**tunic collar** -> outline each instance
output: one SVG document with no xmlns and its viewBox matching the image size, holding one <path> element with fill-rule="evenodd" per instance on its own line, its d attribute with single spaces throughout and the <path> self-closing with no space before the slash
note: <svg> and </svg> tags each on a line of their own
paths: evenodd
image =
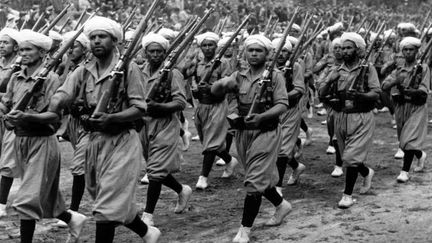
<svg viewBox="0 0 432 243">
<path fill-rule="evenodd" d="M 95 76 L 96 83 L 95 81 L 96 84 L 103 81 L 104 80 L 108 77 L 110 76 L 111 72 L 114 68 L 117 63 L 118 63 L 120 56 L 119 52 L 117 48 L 115 48 L 112 60 L 107 70 L 103 75 L 99 77 L 98 75 L 97 66 L 97 57 L 94 58 L 86 64 L 85 63 L 85 68 L 91 73 L 94 78 Z"/>
</svg>

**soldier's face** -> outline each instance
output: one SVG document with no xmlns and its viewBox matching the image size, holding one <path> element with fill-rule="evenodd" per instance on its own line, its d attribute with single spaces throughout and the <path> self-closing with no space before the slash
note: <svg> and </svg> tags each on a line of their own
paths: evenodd
<svg viewBox="0 0 432 243">
<path fill-rule="evenodd" d="M 340 59 L 338 60 L 342 59 L 342 46 L 339 44 L 337 44 L 333 46 L 333 53 L 336 59 Z"/>
<path fill-rule="evenodd" d="M 213 41 L 208 40 L 204 40 L 201 44 L 201 47 L 200 47 L 205 57 L 209 59 L 213 58 L 215 54 L 217 46 L 215 42 Z"/>
<path fill-rule="evenodd" d="M 354 60 L 354 59 L 356 56 L 356 49 L 357 49 L 354 43 L 355 42 L 349 41 L 345 41 L 342 45 L 342 52 L 344 61 L 348 61 L 347 62 Z"/>
<path fill-rule="evenodd" d="M 75 41 L 71 49 L 70 50 L 69 55 L 71 59 L 71 61 L 75 62 L 76 61 L 80 60 L 81 58 L 85 53 L 85 49 L 81 44 L 80 42 L 76 41 Z"/>
<path fill-rule="evenodd" d="M 278 65 L 284 65 L 287 61 L 290 56 L 291 53 L 288 51 L 289 50 L 285 48 L 283 49 L 282 50 L 277 58 L 277 61 Z"/>
<path fill-rule="evenodd" d="M 27 42 L 24 42 L 20 44 L 20 53 L 22 57 L 22 64 L 29 66 L 31 66 L 35 64 L 44 57 L 45 51 Z"/>
<path fill-rule="evenodd" d="M 3 35 L 4 36 L 0 36 L 0 56 L 5 57 L 5 56 L 9 56 L 15 52 L 18 51 L 18 47 L 15 43 L 10 37 Z"/>
<path fill-rule="evenodd" d="M 160 45 L 156 43 L 152 43 L 146 47 L 146 53 L 149 63 L 152 65 L 158 65 L 162 63 L 164 59 L 165 55 L 165 51 L 163 47 Z"/>
<path fill-rule="evenodd" d="M 257 44 L 250 44 L 246 49 L 245 55 L 247 60 L 248 60 L 249 64 L 253 66 L 257 65 L 261 65 L 265 63 L 268 52 L 267 51 L 265 48 Z"/>
<path fill-rule="evenodd" d="M 403 54 L 405 59 L 407 62 L 411 62 L 415 60 L 418 49 L 416 47 L 412 46 L 407 46 L 402 49 L 402 54 Z"/>
<path fill-rule="evenodd" d="M 96 30 L 96 31 L 91 32 L 90 37 L 89 35 L 91 49 L 93 54 L 94 55 L 98 58 L 103 58 L 109 55 L 114 48 L 115 46 L 116 41 L 108 32 L 100 30 Z"/>
</svg>

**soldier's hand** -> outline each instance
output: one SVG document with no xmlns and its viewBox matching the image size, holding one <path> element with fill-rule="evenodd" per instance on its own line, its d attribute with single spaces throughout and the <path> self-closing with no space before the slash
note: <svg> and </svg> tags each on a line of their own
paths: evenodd
<svg viewBox="0 0 432 243">
<path fill-rule="evenodd" d="M 340 76 L 339 72 L 334 71 L 334 72 L 331 73 L 329 77 L 329 81 L 332 82 L 334 82 L 338 80 Z"/>
<path fill-rule="evenodd" d="M 349 92 L 348 90 L 346 94 L 347 98 L 347 99 L 351 100 L 355 100 L 359 98 L 360 94 L 358 91 L 353 90 L 349 90 Z"/>
<path fill-rule="evenodd" d="M 262 121 L 262 118 L 260 114 L 252 114 L 246 117 L 245 118 L 245 124 L 248 126 L 258 128 Z"/>
<path fill-rule="evenodd" d="M 153 116 L 161 112 L 161 104 L 156 102 L 152 100 L 151 100 L 147 102 L 147 111 L 148 115 Z"/>
<path fill-rule="evenodd" d="M 6 115 L 6 118 L 10 124 L 11 123 L 14 126 L 19 125 L 24 123 L 25 115 L 25 113 L 21 111 L 17 110 L 14 110 L 12 111 Z"/>
<path fill-rule="evenodd" d="M 97 112 L 90 117 L 89 121 L 95 126 L 101 129 L 105 128 L 105 127 L 111 123 L 110 119 L 110 115 L 106 113 L 101 112 Z"/>
</svg>

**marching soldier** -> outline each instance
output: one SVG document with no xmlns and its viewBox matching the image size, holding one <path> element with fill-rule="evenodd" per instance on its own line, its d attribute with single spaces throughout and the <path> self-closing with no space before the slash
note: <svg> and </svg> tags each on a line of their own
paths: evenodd
<svg viewBox="0 0 432 243">
<path fill-rule="evenodd" d="M 41 90 L 33 98 L 29 106 L 23 111 L 11 109 L 33 85 L 39 72 L 43 68 L 42 64 L 45 56 L 51 47 L 52 41 L 48 36 L 28 30 L 20 32 L 20 50 L 24 67 L 21 71 L 14 74 L 8 84 L 6 93 L 2 98 L 0 105 L 1 114 L 6 114 L 6 119 L 13 128 L 16 136 L 14 143 L 15 158 L 22 182 L 12 205 L 19 215 L 20 223 L 21 242 L 32 242 L 36 221 L 45 218 L 57 218 L 67 223 L 70 229 L 70 235 L 74 240 L 78 240 L 82 229 L 87 219 L 84 215 L 66 210 L 63 198 L 59 190 L 60 162 L 61 158 L 59 144 L 55 136 L 57 117 L 50 116 L 49 112 L 45 112 L 50 99 L 59 85 L 59 80 L 56 74 L 50 72 L 44 81 Z"/>
<path fill-rule="evenodd" d="M 134 121 L 141 118 L 146 108 L 146 104 L 144 100 L 144 89 L 142 83 L 142 75 L 137 65 L 132 62 L 128 66 L 126 74 L 120 85 L 119 90 L 124 90 L 124 94 L 120 100 L 119 109 L 113 113 L 98 112 L 92 115 L 93 110 L 101 96 L 102 92 L 110 85 L 109 80 L 110 73 L 119 60 L 117 45 L 123 41 L 122 27 L 116 22 L 105 17 L 94 17 L 87 22 L 84 28 L 84 33 L 89 37 L 92 53 L 95 58 L 85 65 L 78 67 L 58 90 L 51 101 L 49 109 L 54 114 L 59 112 L 60 107 L 72 104 L 78 97 L 82 97 L 81 107 L 79 117 L 85 128 L 90 131 L 89 140 L 86 151 L 85 165 L 86 186 L 94 201 L 93 213 L 96 223 L 96 242 L 113 242 L 116 226 L 124 225 L 139 235 L 146 242 L 156 242 L 160 235 L 160 231 L 156 228 L 145 224 L 138 215 L 138 210 L 135 203 L 136 183 L 140 170 L 140 166 L 142 159 L 142 148 Z"/>
<path fill-rule="evenodd" d="M 321 87 L 321 95 L 325 96 L 329 95 L 337 98 L 339 102 L 332 104 L 334 112 L 334 123 L 335 133 L 342 158 L 343 163 L 347 166 L 345 188 L 342 199 L 338 203 L 339 208 L 348 208 L 353 205 L 352 192 L 359 173 L 364 177 L 364 181 L 363 186 L 360 190 L 360 194 L 364 194 L 368 192 L 371 187 L 374 171 L 365 165 L 369 147 L 372 141 L 375 124 L 374 116 L 372 112 L 374 107 L 374 103 L 379 97 L 380 90 L 378 77 L 375 68 L 370 64 L 367 65 L 367 77 L 357 77 L 359 72 L 362 67 L 360 57 L 364 54 L 366 45 L 364 40 L 359 34 L 352 32 L 346 32 L 341 36 L 342 48 L 344 63 L 339 67 L 334 67 L 325 82 Z M 362 86 L 359 90 L 351 88 L 356 86 Z M 336 89 L 329 89 L 334 82 Z M 358 84 L 352 83 L 359 80 Z"/>
<path fill-rule="evenodd" d="M 404 153 L 402 170 L 397 178 L 397 182 L 404 183 L 409 180 L 409 173 L 414 156 L 418 159 L 418 166 L 414 168 L 415 173 L 423 170 L 426 159 L 426 154 L 424 151 L 425 141 L 427 133 L 427 107 L 426 98 L 424 98 L 424 102 L 418 103 L 416 98 L 421 97 L 427 97 L 429 91 L 430 77 L 430 70 L 426 64 L 416 64 L 416 57 L 421 45 L 420 39 L 413 37 L 405 37 L 400 43 L 400 47 L 405 58 L 404 65 L 394 70 L 390 76 L 384 81 L 382 86 L 383 90 L 388 91 L 392 94 L 392 99 L 395 105 L 395 118 L 397 126 L 397 133 L 399 141 L 399 146 Z M 416 65 L 420 65 L 418 68 L 422 71 L 414 74 L 418 77 L 411 76 Z M 418 84 L 410 83 L 413 77 Z M 402 90 L 400 87 L 407 87 Z M 408 97 L 401 97 L 403 95 Z"/>
<path fill-rule="evenodd" d="M 236 159 L 230 155 L 226 149 L 225 140 L 228 129 L 228 123 L 226 119 L 228 108 L 227 100 L 223 97 L 219 98 L 214 97 L 210 94 L 210 90 L 212 83 L 219 79 L 231 74 L 233 70 L 229 70 L 227 62 L 224 62 L 212 73 L 212 77 L 209 83 L 200 85 L 196 92 L 199 103 L 196 109 L 195 116 L 195 122 L 196 128 L 203 146 L 203 161 L 202 170 L 196 185 L 196 189 L 204 189 L 208 187 L 208 177 L 216 156 L 218 156 L 224 160 L 227 165 L 221 178 L 227 178 L 232 175 L 235 167 L 238 163 Z M 217 43 L 220 37 L 215 33 L 211 32 L 207 32 L 196 37 L 198 44 L 203 54 L 203 59 L 198 61 L 195 67 L 188 70 L 186 76 L 194 75 L 197 83 L 199 82 L 211 64 L 210 62 L 214 57 L 216 53 Z"/>
<path fill-rule="evenodd" d="M 276 162 L 280 150 L 282 137 L 279 116 L 287 111 L 288 97 L 281 72 L 274 70 L 272 74 L 271 91 L 264 96 L 271 97 L 272 103 L 266 98 L 266 104 L 259 103 L 259 107 L 269 106 L 269 110 L 261 110 L 257 113 L 252 114 L 244 120 L 245 126 L 240 126 L 236 132 L 236 145 L 240 160 L 246 172 L 244 183 L 247 193 L 244 203 L 243 216 L 240 229 L 232 242 L 249 242 L 250 230 L 259 211 L 263 194 L 275 207 L 275 213 L 265 225 L 272 226 L 280 225 L 285 217 L 291 210 L 291 204 L 282 198 L 275 188 L 278 181 L 278 174 Z M 271 41 L 262 35 L 251 35 L 245 41 L 246 55 L 250 68 L 241 72 L 237 71 L 230 76 L 217 81 L 212 88 L 212 94 L 220 97 L 229 92 L 235 93 L 237 97 L 237 114 L 242 117 L 246 116 L 263 73 L 266 69 L 265 65 L 267 58 L 273 47 Z"/>
<path fill-rule="evenodd" d="M 162 184 L 174 190 L 178 195 L 178 201 L 175 209 L 175 213 L 182 213 L 186 207 L 192 193 L 192 189 L 187 185 L 182 185 L 176 180 L 172 174 L 179 170 L 180 156 L 178 149 L 179 142 L 178 137 L 180 130 L 180 122 L 177 113 L 185 108 L 186 104 L 186 99 L 184 89 L 182 85 L 183 77 L 179 71 L 175 69 L 168 74 L 168 80 L 161 80 L 160 70 L 165 59 L 166 52 L 169 46 L 169 41 L 159 34 L 149 34 L 143 38 L 142 45 L 148 59 L 143 69 L 147 92 L 154 87 L 162 87 L 160 91 L 148 102 L 144 128 L 141 132 L 142 139 L 144 142 L 147 165 L 147 174 L 149 179 L 149 183 L 147 193 L 147 201 L 142 220 L 148 224 L 153 226 L 153 213 L 160 195 Z M 160 82 L 167 82 L 165 86 Z M 164 99 L 160 98 L 162 95 Z"/>
<path fill-rule="evenodd" d="M 0 172 L 1 176 L 0 185 L 0 218 L 6 215 L 6 205 L 8 196 L 13 182 L 13 178 L 19 177 L 18 169 L 16 164 L 14 146 L 15 135 L 13 130 L 6 130 L 3 122 L 0 122 L 0 145 L 1 153 L 0 164 Z M 17 56 L 19 48 L 18 44 L 19 42 L 19 32 L 13 29 L 5 28 L 0 33 L 0 54 L 1 58 L 0 71 L 0 93 L 3 95 L 6 91 L 7 85 L 16 67 L 14 66 Z"/>
</svg>

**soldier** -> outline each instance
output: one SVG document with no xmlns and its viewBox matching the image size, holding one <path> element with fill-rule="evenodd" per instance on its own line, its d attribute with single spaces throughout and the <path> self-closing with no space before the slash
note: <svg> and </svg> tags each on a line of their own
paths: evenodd
<svg viewBox="0 0 432 243">
<path fill-rule="evenodd" d="M 78 211 L 83 194 L 85 190 L 85 155 L 88 144 L 89 136 L 89 132 L 84 130 L 80 122 L 76 117 L 78 116 L 75 104 L 66 109 L 68 114 L 62 119 L 62 125 L 59 130 L 61 138 L 66 138 L 71 144 L 74 150 L 70 168 L 70 171 L 73 177 L 70 210 L 74 211 Z M 84 34 L 80 34 L 76 40 L 68 53 L 67 61 L 64 66 L 62 75 L 59 77 L 62 84 L 70 74 L 80 65 L 84 64 L 87 51 L 90 51 L 90 42 Z M 64 38 L 66 42 L 77 33 L 73 31 L 65 34 Z M 59 221 L 58 226 L 62 227 L 66 226 L 63 222 Z"/>
<path fill-rule="evenodd" d="M 280 196 L 275 187 L 278 181 L 278 174 L 276 163 L 281 144 L 281 128 L 278 117 L 287 111 L 288 97 L 281 72 L 274 70 L 272 74 L 271 91 L 267 90 L 265 97 L 269 97 L 264 104 L 260 102 L 259 107 L 268 107 L 268 110 L 260 109 L 259 113 L 254 113 L 244 119 L 245 126 L 239 127 L 236 133 L 236 145 L 240 160 L 245 170 L 245 185 L 247 193 L 244 203 L 243 216 L 240 229 L 232 242 L 248 242 L 251 228 L 260 208 L 262 196 L 263 194 L 275 207 L 275 213 L 265 225 L 270 226 L 280 225 L 285 217 L 291 210 L 291 204 Z M 236 112 L 242 117 L 246 116 L 263 73 L 266 69 L 265 64 L 269 54 L 272 50 L 272 42 L 262 35 L 251 35 L 245 41 L 246 55 L 250 68 L 241 72 L 237 71 L 230 76 L 216 82 L 212 88 L 212 93 L 219 98 L 229 91 L 235 93 L 237 97 L 237 105 Z"/>
<path fill-rule="evenodd" d="M 113 242 L 116 226 L 124 225 L 136 233 L 147 242 L 156 242 L 160 235 L 160 231 L 156 227 L 148 226 L 140 219 L 135 202 L 136 183 L 140 170 L 140 165 L 143 159 L 142 154 L 142 148 L 134 121 L 141 118 L 146 108 L 144 98 L 143 77 L 137 65 L 131 61 L 127 69 L 125 77 L 120 84 L 119 90 L 123 90 L 124 94 L 119 99 L 120 103 L 117 110 L 112 113 L 98 112 L 92 115 L 94 109 L 104 90 L 110 85 L 109 80 L 110 73 L 119 60 L 119 54 L 117 46 L 123 39 L 122 28 L 118 23 L 107 18 L 101 17 L 94 17 L 85 24 L 84 31 L 90 41 L 91 50 L 95 58 L 88 63 L 77 68 L 68 78 L 52 98 L 49 109 L 54 114 L 59 113 L 60 107 L 70 105 L 77 97 L 82 97 L 80 118 L 86 130 L 90 131 L 89 140 L 86 151 L 85 165 L 86 186 L 94 201 L 93 213 L 96 223 L 96 242 Z"/>
<path fill-rule="evenodd" d="M 49 37 L 29 30 L 20 32 L 20 52 L 22 56 L 23 69 L 12 76 L 8 84 L 6 93 L 2 98 L 0 109 L 2 114 L 7 114 L 5 118 L 13 128 L 16 136 L 14 144 L 15 157 L 22 183 L 18 190 L 12 206 L 18 212 L 20 223 L 21 242 L 32 242 L 36 221 L 45 218 L 57 218 L 67 223 L 70 229 L 70 236 L 77 241 L 87 218 L 83 215 L 72 211 L 66 211 L 64 201 L 59 189 L 60 165 L 61 158 L 59 144 L 54 134 L 56 130 L 55 124 L 59 119 L 45 112 L 50 99 L 59 85 L 58 76 L 51 71 L 44 81 L 40 91 L 36 93 L 31 102 L 24 111 L 10 109 L 22 98 L 23 93 L 32 87 L 40 70 L 44 68 L 42 64 L 45 56 L 51 47 L 52 41 Z"/>
<path fill-rule="evenodd" d="M 335 133 L 343 161 L 347 167 L 346 176 L 345 189 L 342 198 L 337 205 L 341 208 L 348 208 L 353 205 L 352 192 L 359 173 L 364 177 L 364 181 L 363 186 L 360 190 L 360 194 L 364 194 L 368 192 L 371 187 L 374 171 L 365 165 L 369 147 L 372 141 L 375 124 L 374 116 L 372 112 L 374 107 L 374 103 L 379 97 L 380 90 L 378 77 L 375 68 L 369 63 L 367 67 L 367 80 L 360 80 L 359 90 L 355 89 L 351 90 L 354 85 L 353 83 L 357 78 L 359 71 L 362 67 L 360 58 L 364 53 L 366 45 L 364 40 L 359 34 L 352 32 L 346 32 L 341 36 L 342 48 L 344 63 L 339 67 L 334 67 L 326 80 L 321 87 L 320 92 L 322 96 L 335 96 L 339 102 L 332 104 L 334 112 L 334 120 Z M 337 88 L 330 89 L 334 82 Z M 359 79 L 366 79 L 364 76 Z"/>
<path fill-rule="evenodd" d="M 333 97 L 326 97 L 319 95 L 319 96 L 325 107 L 327 111 L 327 116 L 326 123 L 328 131 L 329 137 L 329 146 L 326 153 L 332 153 L 334 149 L 336 160 L 335 167 L 331 174 L 332 177 L 339 177 L 343 175 L 343 170 L 342 166 L 343 164 L 340 152 L 334 132 L 335 132 L 334 121 L 334 112 L 331 106 L 330 101 Z M 319 90 L 324 81 L 328 76 L 333 69 L 341 66 L 343 62 L 342 53 L 342 45 L 341 38 L 338 37 L 333 40 L 330 46 L 330 59 L 320 74 L 317 80 L 318 91 Z"/>
<path fill-rule="evenodd" d="M 430 77 L 430 70 L 426 64 L 420 64 L 421 71 L 415 79 L 417 84 L 411 83 L 413 69 L 417 65 L 416 58 L 418 51 L 421 46 L 421 40 L 414 37 L 405 37 L 400 43 L 400 47 L 405 58 L 404 65 L 393 71 L 391 75 L 384 80 L 382 87 L 384 91 L 390 91 L 395 107 L 395 116 L 397 127 L 397 133 L 399 141 L 399 146 L 404 153 L 402 170 L 397 178 L 397 182 L 404 183 L 409 180 L 409 172 L 414 156 L 418 159 L 418 165 L 413 171 L 418 172 L 423 170 L 426 159 L 426 154 L 424 151 L 426 135 L 427 135 L 427 121 L 428 111 L 426 102 L 421 104 L 416 102 L 416 97 L 427 97 L 429 91 Z M 401 95 L 400 87 L 406 87 Z M 404 93 L 407 97 L 401 98 Z"/>
<path fill-rule="evenodd" d="M 142 220 L 149 225 L 153 225 L 153 213 L 160 195 L 162 184 L 174 190 L 178 195 L 178 201 L 175 209 L 175 213 L 180 213 L 184 211 L 191 196 L 193 190 L 187 185 L 182 185 L 176 180 L 172 174 L 179 170 L 180 156 L 178 149 L 179 142 L 178 137 L 180 130 L 180 122 L 177 113 L 185 108 L 186 104 L 186 100 L 184 88 L 181 84 L 183 81 L 183 77 L 177 69 L 172 70 L 168 75 L 165 87 L 162 83 L 160 70 L 165 59 L 166 51 L 169 47 L 169 41 L 159 34 L 149 34 L 142 39 L 142 45 L 148 60 L 143 69 L 144 77 L 146 84 L 147 92 L 155 86 L 161 88 L 156 91 L 155 97 L 149 97 L 147 113 L 145 117 L 145 126 L 141 133 L 147 164 L 147 173 L 149 180 L 149 184 L 147 192 L 147 201 Z"/>
<path fill-rule="evenodd" d="M 285 68 L 292 52 L 292 46 L 291 44 L 287 39 L 279 57 L 273 57 L 277 59 L 277 68 L 282 71 L 285 79 L 284 82 L 288 95 L 288 110 L 281 115 L 280 118 L 282 138 L 281 149 L 278 156 L 277 165 L 279 176 L 279 180 L 276 188 L 280 195 L 282 195 L 282 184 L 287 164 L 289 164 L 293 171 L 288 181 L 287 185 L 292 185 L 296 183 L 306 167 L 301 163 L 298 162 L 294 156 L 294 151 L 297 139 L 300 133 L 300 126 L 301 118 L 298 103 L 301 97 L 305 92 L 305 87 L 303 71 L 299 63 L 295 62 L 293 66 L 292 70 Z M 278 46 L 281 40 L 282 39 L 278 38 L 272 41 L 273 46 Z"/>
<path fill-rule="evenodd" d="M 228 123 L 226 119 L 228 108 L 227 100 L 223 97 L 218 98 L 214 97 L 210 94 L 210 88 L 213 82 L 231 74 L 233 70 L 230 70 L 226 62 L 222 62 L 222 64 L 212 73 L 212 77 L 208 84 L 201 84 L 195 92 L 199 102 L 195 114 L 195 123 L 199 137 L 203 146 L 203 161 L 202 170 L 196 185 L 196 189 L 204 189 L 208 187 L 208 177 L 216 156 L 218 156 L 224 160 L 227 165 L 221 178 L 227 178 L 231 176 L 238 161 L 226 151 L 225 140 L 228 129 Z M 217 45 L 220 37 L 215 33 L 211 32 L 207 32 L 196 37 L 198 44 L 203 54 L 202 60 L 198 60 L 196 66 L 187 71 L 186 77 L 194 75 L 197 83 L 199 83 L 211 65 L 210 61 L 215 57 Z"/>
<path fill-rule="evenodd" d="M 3 122 L 0 122 L 0 147 L 1 151 L 0 166 L 0 172 L 1 176 L 0 185 L 0 218 L 6 215 L 6 205 L 8 196 L 13 182 L 13 178 L 17 178 L 19 175 L 14 155 L 15 154 L 14 147 L 14 143 L 15 135 L 13 130 L 6 130 Z M 14 65 L 16 60 L 19 47 L 18 45 L 19 39 L 19 32 L 13 29 L 5 28 L 0 33 L 0 54 L 1 58 L 0 71 L 0 92 L 2 95 L 6 92 L 6 88 L 12 74 L 16 68 Z"/>
</svg>

